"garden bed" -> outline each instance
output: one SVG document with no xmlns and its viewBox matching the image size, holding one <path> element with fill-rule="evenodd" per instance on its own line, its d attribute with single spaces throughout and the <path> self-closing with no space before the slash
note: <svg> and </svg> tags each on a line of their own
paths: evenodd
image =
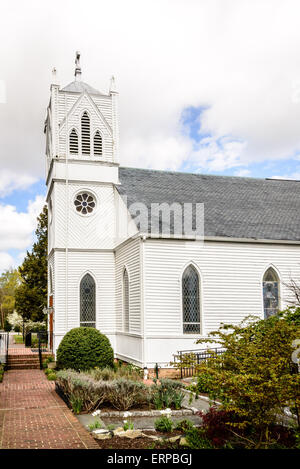
<svg viewBox="0 0 300 469">
<path fill-rule="evenodd" d="M 168 433 L 164 433 L 153 431 L 146 430 L 142 432 L 144 436 L 137 438 L 133 438 L 133 439 L 116 436 L 113 436 L 112 438 L 104 440 L 95 440 L 99 446 L 100 449 L 166 449 L 178 449 L 183 447 L 180 444 L 180 440 L 182 435 L 181 432 L 176 430 L 172 432 Z M 157 440 L 156 438 L 161 438 L 161 440 Z M 169 441 L 173 439 L 177 441 Z"/>
<path fill-rule="evenodd" d="M 175 411 L 183 412 L 187 415 L 193 412 L 189 409 L 183 409 L 183 401 L 185 397 L 184 387 L 182 383 L 171 380 L 163 379 L 159 382 L 155 382 L 150 386 L 146 385 L 135 372 L 131 372 L 127 370 L 117 370 L 106 369 L 102 370 L 92 370 L 89 372 L 78 372 L 71 370 L 62 370 L 57 372 L 56 389 L 58 393 L 72 408 L 75 414 L 84 413 L 90 413 L 99 409 L 110 416 L 120 416 L 122 412 L 131 409 L 140 412 L 147 412 L 151 415 L 160 415 L 161 410 L 169 408 Z"/>
</svg>

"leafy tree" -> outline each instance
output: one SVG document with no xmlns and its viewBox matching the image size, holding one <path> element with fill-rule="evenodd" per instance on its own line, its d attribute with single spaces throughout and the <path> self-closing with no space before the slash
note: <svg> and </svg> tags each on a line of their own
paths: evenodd
<svg viewBox="0 0 300 469">
<path fill-rule="evenodd" d="M 265 320 L 249 318 L 240 325 L 224 325 L 217 331 L 211 333 L 209 339 L 200 339 L 198 343 L 209 342 L 215 345 L 219 344 L 226 351 L 221 355 L 215 356 L 202 365 L 195 365 L 198 374 L 204 373 L 211 378 L 208 381 L 210 398 L 221 400 L 222 408 L 235 416 L 235 420 L 227 423 L 231 432 L 242 439 L 245 434 L 253 433 L 247 441 L 250 447 L 267 447 L 271 444 L 270 437 L 270 430 L 278 421 L 278 417 L 284 415 L 284 408 L 289 407 L 298 417 L 298 425 L 300 426 L 299 414 L 300 410 L 300 376 L 296 365 L 292 362 L 293 344 L 294 340 L 300 337 L 300 327 L 278 315 Z M 192 355 L 186 359 L 191 363 L 194 359 Z M 187 362 L 181 365 L 186 366 Z"/>
<path fill-rule="evenodd" d="M 32 252 L 27 252 L 26 256 L 23 262 L 22 266 L 20 266 L 19 271 L 21 278 L 21 284 L 16 293 L 16 308 L 19 314 L 26 320 L 40 321 L 44 320 L 43 308 L 47 305 L 47 233 L 48 217 L 47 206 L 45 205 L 38 219 L 38 226 L 35 232 L 37 240 L 33 245 Z"/>
<path fill-rule="evenodd" d="M 20 275 L 17 269 L 9 269 L 2 273 L 0 277 L 0 307 L 1 313 L 0 318 L 1 327 L 4 327 L 5 320 L 7 316 L 13 313 L 15 306 L 15 296 L 16 290 L 20 284 Z"/>
</svg>

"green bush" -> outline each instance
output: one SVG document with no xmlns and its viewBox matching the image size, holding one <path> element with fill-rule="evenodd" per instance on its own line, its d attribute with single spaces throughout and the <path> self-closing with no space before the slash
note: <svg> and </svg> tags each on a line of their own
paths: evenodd
<svg viewBox="0 0 300 469">
<path fill-rule="evenodd" d="M 191 449 L 213 449 L 214 447 L 207 437 L 202 429 L 199 429 L 195 427 L 186 430 L 186 438 L 188 446 Z"/>
<path fill-rule="evenodd" d="M 184 394 L 182 390 L 184 386 L 181 382 L 170 380 L 172 379 L 161 379 L 159 384 L 154 380 L 155 384 L 151 388 L 152 397 L 151 399 L 156 409 L 159 410 L 164 408 L 175 407 L 175 409 L 180 409 L 184 398 Z"/>
<path fill-rule="evenodd" d="M 198 393 L 210 393 L 212 389 L 212 385 L 211 384 L 212 380 L 212 376 L 208 373 L 206 372 L 202 372 L 198 375 L 197 380 L 197 385 L 196 385 Z"/>
<path fill-rule="evenodd" d="M 83 405 L 82 401 L 81 399 L 77 397 L 71 396 L 70 401 L 72 408 L 75 414 L 79 414 L 81 412 Z"/>
<path fill-rule="evenodd" d="M 4 372 L 4 367 L 1 363 L 0 365 L 0 384 L 3 380 Z"/>
<path fill-rule="evenodd" d="M 162 432 L 169 433 L 172 431 L 173 427 L 173 423 L 171 419 L 166 416 L 162 416 L 154 422 L 155 427 L 156 431 Z"/>
<path fill-rule="evenodd" d="M 179 431 L 186 432 L 188 430 L 192 429 L 194 426 L 193 422 L 188 419 L 184 419 L 180 421 L 176 424 L 175 430 L 181 430 Z"/>
<path fill-rule="evenodd" d="M 4 331 L 9 332 L 12 330 L 12 326 L 7 319 L 5 319 L 4 324 Z"/>
<path fill-rule="evenodd" d="M 56 376 L 55 371 L 54 373 L 52 369 L 50 374 L 49 372 L 47 375 L 47 379 L 51 381 L 55 381 L 56 380 Z"/>
<path fill-rule="evenodd" d="M 109 367 L 113 367 L 114 354 L 108 338 L 96 329 L 87 327 L 73 328 L 65 335 L 60 344 L 57 351 L 57 365 L 58 369 L 64 369 L 71 368 L 78 371 L 81 370 L 88 370 L 97 367 L 102 368 Z"/>
</svg>

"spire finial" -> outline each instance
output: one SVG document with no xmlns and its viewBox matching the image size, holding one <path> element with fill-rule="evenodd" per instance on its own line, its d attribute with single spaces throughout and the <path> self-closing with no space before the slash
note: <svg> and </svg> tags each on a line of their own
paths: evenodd
<svg viewBox="0 0 300 469">
<path fill-rule="evenodd" d="M 115 77 L 113 76 L 111 77 L 110 86 L 110 93 L 116 93 L 116 86 Z"/>
<path fill-rule="evenodd" d="M 55 67 L 52 70 L 52 84 L 56 85 L 58 84 L 57 77 L 57 71 Z"/>
<path fill-rule="evenodd" d="M 80 58 L 80 52 L 78 51 L 76 51 L 75 60 L 75 66 L 76 64 L 75 72 L 75 79 L 76 81 L 80 81 L 81 77 L 81 73 Z"/>
</svg>

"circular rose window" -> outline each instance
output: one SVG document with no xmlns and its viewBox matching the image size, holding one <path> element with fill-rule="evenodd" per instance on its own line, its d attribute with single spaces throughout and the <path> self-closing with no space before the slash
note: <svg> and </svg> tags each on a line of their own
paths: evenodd
<svg viewBox="0 0 300 469">
<path fill-rule="evenodd" d="M 85 215 L 93 212 L 93 211 L 95 207 L 95 201 L 94 196 L 93 196 L 89 193 L 85 192 L 81 192 L 83 193 L 78 194 L 75 199 L 74 202 L 75 208 L 76 206 L 76 211 L 80 213 Z"/>
</svg>

